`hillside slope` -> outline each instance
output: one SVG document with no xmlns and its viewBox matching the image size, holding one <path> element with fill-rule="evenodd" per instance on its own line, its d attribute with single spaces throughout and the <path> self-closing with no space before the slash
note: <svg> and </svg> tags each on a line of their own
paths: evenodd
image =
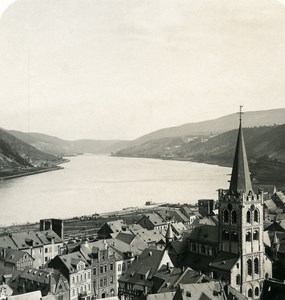
<svg viewBox="0 0 285 300">
<path fill-rule="evenodd" d="M 145 142 L 141 145 L 128 148 L 117 152 L 116 155 L 121 156 L 148 157 L 155 158 L 182 160 L 186 160 L 228 166 L 232 166 L 233 158 L 235 149 L 237 134 L 237 129 L 236 129 L 212 137 L 200 136 L 193 138 L 167 138 Z M 267 126 L 251 128 L 243 128 L 248 157 L 252 174 L 256 181 L 264 183 L 270 183 L 283 182 L 285 186 L 285 125 L 280 125 L 276 126 Z"/>
<path fill-rule="evenodd" d="M 27 143 L 17 138 L 5 130 L 0 129 L 0 155 L 1 153 L 0 166 L 3 167 L 31 167 L 32 165 L 36 165 L 48 162 L 54 162 L 58 161 L 58 158 L 52 155 L 40 151 L 34 147 Z"/>
<path fill-rule="evenodd" d="M 150 133 L 138 138 L 131 143 L 132 146 L 135 146 L 151 140 L 173 137 L 191 136 L 199 136 L 212 134 L 217 134 L 234 129 L 238 126 L 238 121 L 237 114 L 230 114 L 217 119 L 194 123 L 190 123 L 179 126 L 161 129 Z M 285 123 L 285 108 L 276 109 L 259 111 L 254 111 L 246 112 L 246 118 L 244 118 L 244 127 L 267 126 L 279 125 Z"/>
<path fill-rule="evenodd" d="M 30 133 L 28 134 L 20 131 L 10 130 L 9 133 L 42 151 L 50 154 L 59 156 L 63 155 L 67 155 L 79 153 L 108 153 L 115 152 L 123 148 L 128 146 L 128 141 L 112 140 L 98 140 L 84 139 L 72 141 L 65 140 L 52 136 L 44 134 L 38 133 Z"/>
</svg>

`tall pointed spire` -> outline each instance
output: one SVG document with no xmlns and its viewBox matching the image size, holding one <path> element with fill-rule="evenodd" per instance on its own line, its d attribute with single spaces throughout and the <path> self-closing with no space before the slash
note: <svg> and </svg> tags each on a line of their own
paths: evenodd
<svg viewBox="0 0 285 300">
<path fill-rule="evenodd" d="M 249 193 L 247 192 L 252 191 L 252 188 L 248 163 L 245 146 L 242 127 L 242 106 L 240 106 L 240 122 L 237 140 L 235 153 L 233 165 L 229 191 L 232 193 L 237 194 L 244 192 Z"/>
</svg>

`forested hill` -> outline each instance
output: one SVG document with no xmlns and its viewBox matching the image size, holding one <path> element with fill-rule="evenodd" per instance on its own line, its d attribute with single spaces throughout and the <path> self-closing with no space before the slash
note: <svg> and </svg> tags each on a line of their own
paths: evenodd
<svg viewBox="0 0 285 300">
<path fill-rule="evenodd" d="M 237 136 L 237 129 L 213 136 L 194 136 L 167 138 L 149 141 L 137 146 L 118 151 L 116 155 L 121 156 L 157 158 L 179 160 L 185 160 L 230 166 L 232 165 Z M 255 181 L 265 183 L 270 183 L 281 182 L 285 183 L 285 124 L 276 126 L 266 126 L 243 129 L 248 158 L 250 163 L 250 168 Z"/>
</svg>

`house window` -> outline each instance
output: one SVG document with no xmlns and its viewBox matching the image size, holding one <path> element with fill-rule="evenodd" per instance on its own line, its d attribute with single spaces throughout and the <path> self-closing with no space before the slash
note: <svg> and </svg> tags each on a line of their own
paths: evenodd
<svg viewBox="0 0 285 300">
<path fill-rule="evenodd" d="M 108 272 L 107 271 L 107 265 L 104 265 L 104 273 Z"/>
<path fill-rule="evenodd" d="M 197 251 L 196 246 L 196 244 L 194 243 L 192 243 L 192 251 L 195 252 Z"/>
<path fill-rule="evenodd" d="M 236 285 L 240 285 L 241 280 L 240 275 L 237 275 L 236 278 Z"/>
<path fill-rule="evenodd" d="M 253 234 L 253 240 L 258 240 L 259 238 L 259 234 L 258 230 L 255 230 Z"/>
<path fill-rule="evenodd" d="M 75 278 L 73 276 L 72 278 L 72 284 L 76 283 L 75 282 Z"/>
<path fill-rule="evenodd" d="M 206 250 L 204 245 L 202 245 L 201 248 L 201 253 L 205 254 Z"/>
<path fill-rule="evenodd" d="M 110 266 L 110 271 L 113 271 L 113 263 L 111 263 Z"/>
<path fill-rule="evenodd" d="M 125 268 L 125 263 L 123 263 L 122 266 L 122 271 L 125 271 L 126 267 Z"/>
<path fill-rule="evenodd" d="M 254 261 L 254 270 L 255 274 L 258 274 L 259 272 L 259 262 L 258 258 L 255 258 Z"/>
<path fill-rule="evenodd" d="M 259 296 L 259 288 L 257 286 L 255 289 L 255 296 Z"/>
<path fill-rule="evenodd" d="M 118 264 L 118 271 L 121 271 L 121 264 Z"/>
<path fill-rule="evenodd" d="M 229 212 L 226 208 L 223 213 L 223 219 L 224 223 L 228 223 L 229 221 Z"/>
<path fill-rule="evenodd" d="M 92 290 L 91 289 L 91 285 L 89 283 L 88 285 L 88 291 Z"/>
<path fill-rule="evenodd" d="M 87 273 L 88 279 L 90 279 L 91 275 L 91 271 Z"/>
<path fill-rule="evenodd" d="M 97 275 L 97 269 L 95 267 L 93 270 L 93 275 Z"/>
<path fill-rule="evenodd" d="M 114 280 L 113 281 L 113 276 L 111 276 L 110 279 L 110 284 L 113 284 Z"/>
<path fill-rule="evenodd" d="M 103 287 L 103 279 L 100 279 L 100 287 Z"/>
<path fill-rule="evenodd" d="M 103 273 L 103 266 L 100 266 L 100 273 Z"/>
<path fill-rule="evenodd" d="M 237 222 L 237 214 L 235 210 L 233 210 L 231 214 L 232 224 L 236 224 Z"/>
<path fill-rule="evenodd" d="M 76 290 L 72 289 L 72 296 L 75 296 L 75 291 Z"/>
<path fill-rule="evenodd" d="M 107 286 L 107 277 L 105 277 L 104 280 L 104 286 Z"/>
<path fill-rule="evenodd" d="M 247 269 L 248 273 L 247 271 L 248 275 L 250 275 L 251 277 L 252 273 L 252 261 L 253 260 L 249 259 L 247 261 Z"/>
<path fill-rule="evenodd" d="M 48 253 L 48 248 L 45 248 L 45 253 Z"/>
<path fill-rule="evenodd" d="M 247 223 L 251 223 L 251 212 L 249 211 L 247 211 L 247 216 L 246 214 L 247 219 Z"/>
</svg>

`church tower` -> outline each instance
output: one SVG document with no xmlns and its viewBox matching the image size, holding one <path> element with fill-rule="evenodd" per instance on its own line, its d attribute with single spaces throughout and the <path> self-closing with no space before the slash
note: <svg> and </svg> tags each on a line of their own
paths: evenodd
<svg viewBox="0 0 285 300">
<path fill-rule="evenodd" d="M 263 234 L 263 192 L 256 194 L 253 192 L 245 146 L 242 127 L 242 113 L 240 108 L 240 121 L 234 159 L 229 189 L 227 190 L 219 190 L 219 242 L 220 252 L 225 253 L 225 257 L 228 256 L 236 257 L 236 263 L 232 271 L 230 285 L 239 291 L 249 299 L 259 299 L 262 288 L 262 282 L 267 277 L 271 277 L 272 269 L 271 262 L 264 253 Z"/>
</svg>

